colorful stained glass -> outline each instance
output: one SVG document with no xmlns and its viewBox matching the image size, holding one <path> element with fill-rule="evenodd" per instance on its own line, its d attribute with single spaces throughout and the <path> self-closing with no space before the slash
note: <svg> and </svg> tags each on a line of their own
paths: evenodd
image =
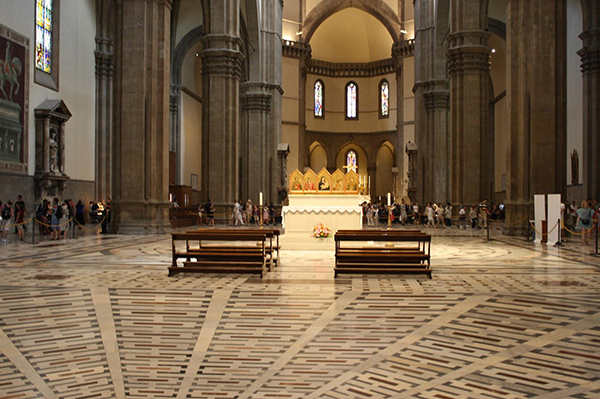
<svg viewBox="0 0 600 399">
<path fill-rule="evenodd" d="M 357 156 L 355 152 L 356 151 L 351 150 L 347 152 L 347 157 L 346 170 L 348 171 L 352 171 L 357 172 Z"/>
<path fill-rule="evenodd" d="M 36 0 L 36 54 L 35 67 L 38 69 L 51 74 L 52 60 L 52 0 Z"/>
<path fill-rule="evenodd" d="M 346 101 L 347 105 L 346 110 L 347 114 L 347 118 L 357 118 L 357 87 L 354 82 L 350 82 L 346 87 Z"/>
<path fill-rule="evenodd" d="M 380 86 L 380 94 L 381 108 L 380 106 L 381 112 L 381 116 L 388 116 L 389 114 L 389 85 L 387 81 L 383 81 Z"/>
<path fill-rule="evenodd" d="M 314 116 L 318 117 L 322 117 L 323 115 L 323 83 L 319 80 L 318 79 L 315 83 L 314 88 Z"/>
</svg>

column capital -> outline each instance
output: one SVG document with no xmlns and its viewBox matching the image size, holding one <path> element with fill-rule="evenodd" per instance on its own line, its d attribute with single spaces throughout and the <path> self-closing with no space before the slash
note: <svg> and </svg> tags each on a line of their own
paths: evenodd
<svg viewBox="0 0 600 399">
<path fill-rule="evenodd" d="M 450 76 L 467 73 L 487 73 L 490 69 L 490 60 L 491 50 L 489 47 L 482 45 L 468 45 L 466 46 L 452 47 L 447 51 L 448 63 L 448 68 Z"/>
<path fill-rule="evenodd" d="M 447 90 L 431 90 L 423 94 L 425 101 L 425 107 L 427 110 L 440 109 L 450 109 L 450 92 Z"/>
<path fill-rule="evenodd" d="M 213 76 L 232 77 L 241 80 L 242 70 L 242 64 L 244 57 L 242 53 L 236 50 L 222 49 L 207 49 L 202 52 L 202 73 L 210 77 Z"/>
<path fill-rule="evenodd" d="M 578 53 L 582 61 L 581 69 L 584 76 L 591 74 L 595 74 L 600 73 L 600 28 L 596 28 L 585 31 L 579 36 L 582 41 L 584 46 Z"/>
</svg>

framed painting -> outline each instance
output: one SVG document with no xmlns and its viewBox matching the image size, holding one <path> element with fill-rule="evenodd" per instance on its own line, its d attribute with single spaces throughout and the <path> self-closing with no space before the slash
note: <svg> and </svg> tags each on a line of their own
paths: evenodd
<svg viewBox="0 0 600 399">
<path fill-rule="evenodd" d="M 324 167 L 317 175 L 317 190 L 319 194 L 331 194 L 331 175 Z"/>
<path fill-rule="evenodd" d="M 315 172 L 311 169 L 310 169 L 304 173 L 304 194 L 317 194 L 317 176 Z"/>
<path fill-rule="evenodd" d="M 27 173 L 28 169 L 28 144 L 29 84 L 29 39 L 5 26 L 0 24 L 0 167 L 0 171 Z"/>
<path fill-rule="evenodd" d="M 290 184 L 289 188 L 289 192 L 291 195 L 296 194 L 303 194 L 304 180 L 304 175 L 297 169 L 291 173 L 289 180 Z"/>
<path fill-rule="evenodd" d="M 338 195 L 344 194 L 344 176 L 343 172 L 338 169 L 332 174 L 332 186 L 331 193 L 334 194 L 340 194 Z"/>
<path fill-rule="evenodd" d="M 345 178 L 345 193 L 348 194 L 358 194 L 359 189 L 358 184 L 358 175 L 354 171 L 350 171 L 346 173 Z"/>
</svg>

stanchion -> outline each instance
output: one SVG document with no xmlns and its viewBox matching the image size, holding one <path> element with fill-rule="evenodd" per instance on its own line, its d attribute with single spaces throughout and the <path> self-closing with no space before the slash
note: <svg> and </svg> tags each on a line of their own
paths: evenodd
<svg viewBox="0 0 600 399">
<path fill-rule="evenodd" d="M 76 238 L 75 237 L 75 228 L 76 222 L 75 224 L 74 220 L 73 218 L 72 227 L 72 239 Z"/>
<path fill-rule="evenodd" d="M 557 225 L 559 230 L 558 233 L 558 240 L 554 245 L 554 247 L 559 247 L 563 246 L 562 241 L 562 228 L 561 219 L 558 219 Z"/>
<path fill-rule="evenodd" d="M 487 237 L 486 241 L 492 241 L 494 240 L 490 239 L 490 220 L 486 218 L 486 226 L 487 234 L 486 232 Z"/>
<path fill-rule="evenodd" d="M 35 245 L 35 217 L 33 217 L 32 220 L 32 245 Z"/>
<path fill-rule="evenodd" d="M 599 223 L 600 221 L 598 219 L 596 222 L 596 239 L 595 252 L 590 253 L 590 255 L 595 256 L 600 256 L 599 249 L 599 230 L 600 226 Z"/>
</svg>

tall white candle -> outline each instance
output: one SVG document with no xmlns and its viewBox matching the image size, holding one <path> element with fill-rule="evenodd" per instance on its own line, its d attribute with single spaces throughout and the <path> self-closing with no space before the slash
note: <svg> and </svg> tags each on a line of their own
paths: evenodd
<svg viewBox="0 0 600 399">
<path fill-rule="evenodd" d="M 387 197 L 387 205 L 390 206 L 391 206 L 391 193 L 388 192 Z"/>
<path fill-rule="evenodd" d="M 370 176 L 368 176 L 368 191 L 370 194 Z"/>
<path fill-rule="evenodd" d="M 259 205 L 262 206 L 263 206 L 263 194 L 261 191 L 259 194 Z"/>
</svg>

